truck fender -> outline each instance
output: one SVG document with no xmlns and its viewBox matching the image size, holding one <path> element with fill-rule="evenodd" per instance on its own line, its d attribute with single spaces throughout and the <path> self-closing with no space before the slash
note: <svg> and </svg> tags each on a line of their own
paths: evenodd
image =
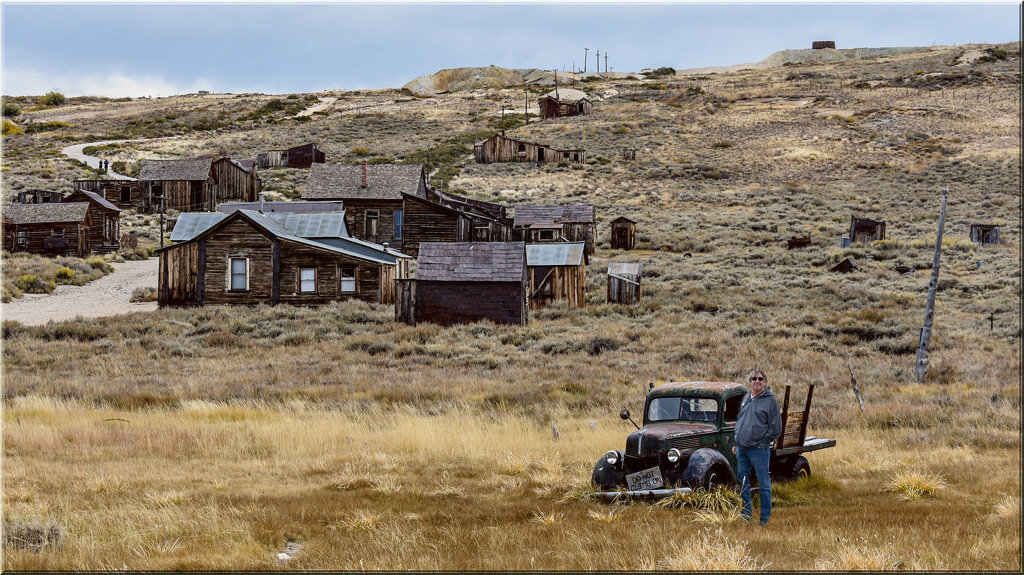
<svg viewBox="0 0 1024 575">
<path fill-rule="evenodd" d="M 592 483 L 599 488 L 605 490 L 610 490 L 625 485 L 625 473 L 623 465 L 624 451 L 616 450 L 619 455 L 619 460 L 617 465 L 613 467 L 605 459 L 605 453 L 601 456 L 595 465 L 592 475 Z"/>
<path fill-rule="evenodd" d="M 704 482 L 708 472 L 714 468 L 718 474 L 721 483 L 736 484 L 737 479 L 731 465 L 723 455 L 714 449 L 702 448 L 693 452 L 689 459 L 687 467 L 683 472 L 682 479 L 688 484 L 695 487 L 705 487 Z"/>
</svg>

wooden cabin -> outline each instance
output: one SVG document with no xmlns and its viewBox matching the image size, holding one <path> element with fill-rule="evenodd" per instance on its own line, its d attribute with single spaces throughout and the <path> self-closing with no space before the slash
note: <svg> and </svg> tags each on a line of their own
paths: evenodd
<svg viewBox="0 0 1024 575">
<path fill-rule="evenodd" d="M 522 325 L 527 324 L 529 312 L 528 297 L 529 284 L 527 274 L 525 245 L 520 242 L 480 242 L 460 243 L 424 242 L 420 246 L 415 280 L 398 280 L 396 300 L 396 320 L 412 324 L 427 322 L 442 324 L 456 324 L 487 320 L 495 322 Z"/>
<path fill-rule="evenodd" d="M 252 160 L 235 160 L 225 156 L 214 161 L 212 165 L 216 181 L 214 200 L 216 204 L 227 201 L 238 202 L 252 202 L 257 200 L 262 190 L 262 181 Z"/>
<path fill-rule="evenodd" d="M 73 190 L 95 192 L 114 205 L 122 210 L 132 209 L 139 213 L 148 213 L 158 210 L 158 205 L 149 198 L 146 183 L 138 180 L 74 180 L 72 184 Z"/>
<path fill-rule="evenodd" d="M 143 182 L 150 200 L 159 206 L 159 198 L 164 198 L 164 209 L 175 210 L 182 212 L 203 211 L 212 211 L 216 209 L 216 199 L 217 181 L 212 160 L 207 158 L 159 160 L 142 160 L 141 171 L 138 179 Z"/>
<path fill-rule="evenodd" d="M 298 218 L 289 225 L 304 227 L 297 234 L 270 215 L 239 209 L 231 214 L 182 214 L 171 238 L 191 237 L 159 250 L 158 303 L 162 306 L 221 304 L 271 304 L 318 305 L 332 301 L 356 299 L 377 303 L 388 303 L 394 299 L 394 282 L 408 274 L 407 256 L 349 238 L 341 237 L 344 217 L 337 214 L 273 214 L 281 219 Z M 339 236 L 319 240 L 302 236 L 320 234 Z"/>
<path fill-rule="evenodd" d="M 580 115 L 588 115 L 592 113 L 593 103 L 586 93 L 580 90 L 563 88 L 557 89 L 544 95 L 538 101 L 541 118 L 546 119 L 556 117 L 568 117 Z"/>
<path fill-rule="evenodd" d="M 69 203 L 19 204 L 6 204 L 2 210 L 3 247 L 10 252 L 28 252 L 51 256 L 72 256 L 85 257 L 91 252 L 90 233 L 92 222 L 92 214 L 89 202 Z"/>
<path fill-rule="evenodd" d="M 91 251 L 97 253 L 105 253 L 116 252 L 120 247 L 120 218 L 122 210 L 108 201 L 96 192 L 86 191 L 74 191 L 63 200 L 70 203 L 79 202 L 90 203 L 91 221 L 89 228 L 89 243 Z"/>
<path fill-rule="evenodd" d="M 316 143 L 310 143 L 283 150 L 271 150 L 257 154 L 256 164 L 260 168 L 280 167 L 299 168 L 308 168 L 314 163 L 325 163 L 325 153 L 318 149 Z"/>
<path fill-rule="evenodd" d="M 496 134 L 485 141 L 474 143 L 474 155 L 477 163 L 485 164 L 515 162 L 560 163 L 586 164 L 586 152 L 582 149 L 575 149 L 561 150 L 542 144 L 528 142 L 505 136 L 501 134 Z"/>
<path fill-rule="evenodd" d="M 403 194 L 404 232 L 402 252 L 414 257 L 418 256 L 420 243 L 425 242 L 507 242 L 511 240 L 512 232 L 511 223 L 507 221 L 500 221 L 469 210 L 461 210 L 448 206 L 457 204 L 442 205 L 410 194 Z"/>
<path fill-rule="evenodd" d="M 971 241 L 984 245 L 989 244 L 1000 244 L 999 233 L 999 226 L 987 224 L 971 224 L 970 237 Z"/>
<path fill-rule="evenodd" d="M 636 221 L 624 216 L 620 216 L 610 222 L 611 230 L 610 247 L 613 249 L 632 250 L 635 246 Z"/>
<path fill-rule="evenodd" d="M 850 232 L 849 236 L 852 242 L 868 242 L 885 239 L 885 232 L 886 224 L 882 221 L 877 221 L 865 218 L 859 218 L 855 216 L 851 217 Z"/>
<path fill-rule="evenodd" d="M 545 244 L 530 244 L 526 246 L 526 253 L 530 293 L 529 306 L 531 310 L 541 309 L 553 301 L 564 301 L 569 307 L 584 307 L 586 303 L 586 266 L 589 262 L 585 252 L 585 243 L 575 243 Z"/>
<path fill-rule="evenodd" d="M 634 305 L 638 304 L 641 298 L 641 286 L 642 264 L 638 262 L 611 262 L 608 267 L 607 274 L 608 278 L 607 297 L 608 303 Z"/>
<path fill-rule="evenodd" d="M 23 204 L 59 203 L 63 201 L 63 194 L 58 191 L 34 189 L 26 191 L 18 192 L 14 199 L 16 203 Z"/>
<path fill-rule="evenodd" d="M 594 254 L 594 206 L 589 204 L 571 204 L 559 206 L 517 206 L 514 213 L 513 224 L 513 240 L 529 243 L 560 242 L 585 242 L 587 256 Z"/>
<path fill-rule="evenodd" d="M 329 201 L 343 201 L 352 237 L 379 244 L 387 244 L 395 250 L 405 253 L 404 196 L 408 195 L 425 199 L 427 186 L 423 165 L 368 165 L 364 161 L 362 165 L 332 164 L 313 164 L 310 168 L 306 189 L 302 195 L 302 200 Z"/>
</svg>

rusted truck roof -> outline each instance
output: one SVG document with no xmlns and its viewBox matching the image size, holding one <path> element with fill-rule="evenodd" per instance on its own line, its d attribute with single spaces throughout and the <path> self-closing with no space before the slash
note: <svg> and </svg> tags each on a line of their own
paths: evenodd
<svg viewBox="0 0 1024 575">
<path fill-rule="evenodd" d="M 746 387 L 742 384 L 733 382 L 717 382 L 696 381 L 692 382 L 672 382 L 663 384 L 656 387 L 650 392 L 649 397 L 678 396 L 683 394 L 701 397 L 712 397 L 717 398 L 727 394 L 733 391 L 747 391 Z"/>
</svg>

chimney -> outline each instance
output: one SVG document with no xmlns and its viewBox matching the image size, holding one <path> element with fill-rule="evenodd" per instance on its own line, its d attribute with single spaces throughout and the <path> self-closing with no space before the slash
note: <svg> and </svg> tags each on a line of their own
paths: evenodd
<svg viewBox="0 0 1024 575">
<path fill-rule="evenodd" d="M 260 213 L 264 213 L 264 194 L 261 192 L 258 197 L 259 197 L 259 211 Z"/>
<path fill-rule="evenodd" d="M 367 161 L 363 159 L 362 166 L 362 177 L 361 186 L 364 190 L 368 185 L 367 166 Z"/>
<path fill-rule="evenodd" d="M 388 251 L 389 246 L 389 242 L 384 242 L 383 245 L 383 251 L 386 252 Z"/>
</svg>

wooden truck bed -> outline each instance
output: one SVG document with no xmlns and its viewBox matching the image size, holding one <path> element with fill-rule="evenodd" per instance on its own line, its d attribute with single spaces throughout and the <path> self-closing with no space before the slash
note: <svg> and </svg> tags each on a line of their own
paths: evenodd
<svg viewBox="0 0 1024 575">
<path fill-rule="evenodd" d="M 786 386 L 781 416 L 783 430 L 774 447 L 775 456 L 782 456 L 796 454 L 831 447 L 837 445 L 835 440 L 807 436 L 806 433 L 812 401 L 814 385 L 810 385 L 807 397 L 803 411 L 793 411 L 790 406 L 790 396 L 791 386 Z"/>
</svg>

